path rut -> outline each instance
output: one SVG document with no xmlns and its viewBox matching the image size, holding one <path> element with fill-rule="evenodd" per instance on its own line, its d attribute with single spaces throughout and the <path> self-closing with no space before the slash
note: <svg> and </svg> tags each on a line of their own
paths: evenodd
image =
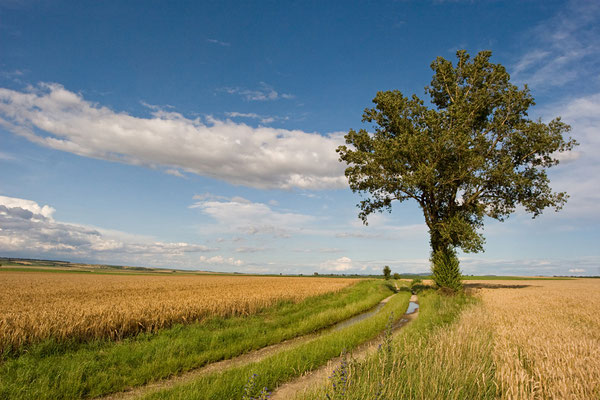
<svg viewBox="0 0 600 400">
<path fill-rule="evenodd" d="M 280 385 L 276 390 L 271 393 L 270 400 L 285 400 L 290 399 L 302 391 L 306 391 L 315 385 L 327 383 L 328 378 L 341 363 L 344 357 L 340 356 L 332 359 L 324 366 L 299 377 L 289 382 Z M 376 338 L 361 345 L 349 354 L 354 359 L 358 361 L 362 361 L 376 352 L 382 341 L 383 333 Z M 410 299 L 409 307 L 407 311 L 400 320 L 396 322 L 392 328 L 393 333 L 397 331 L 408 324 L 418 316 L 418 300 L 417 296 L 413 294 Z M 417 305 L 412 307 L 412 310 L 410 305 Z"/>
</svg>

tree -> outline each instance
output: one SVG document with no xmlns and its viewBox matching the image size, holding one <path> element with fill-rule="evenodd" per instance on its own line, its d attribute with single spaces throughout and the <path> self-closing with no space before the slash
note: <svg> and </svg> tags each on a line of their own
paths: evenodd
<svg viewBox="0 0 600 400">
<path fill-rule="evenodd" d="M 389 280 L 391 276 L 391 271 L 390 267 L 386 265 L 385 267 L 384 265 L 383 272 L 384 278 L 387 280 Z"/>
<path fill-rule="evenodd" d="M 360 209 L 359 217 L 367 224 L 367 217 L 374 212 L 391 211 L 393 202 L 416 201 L 422 209 L 426 225 L 429 229 L 433 276 L 439 287 L 460 288 L 460 272 L 455 250 L 459 248 L 466 252 L 483 252 L 484 238 L 478 230 L 483 227 L 484 217 L 504 221 L 519 205 L 536 217 L 548 206 L 560 211 L 569 196 L 563 192 L 552 192 L 546 170 L 559 163 L 557 153 L 571 150 L 577 144 L 574 139 L 562 137 L 571 129 L 557 117 L 547 124 L 528 118 L 528 110 L 535 102 L 526 84 L 522 90 L 510 82 L 510 76 L 502 65 L 490 63 L 491 51 L 481 51 L 472 60 L 465 50 L 459 50 L 456 65 L 440 56 L 430 65 L 434 73 L 430 86 L 424 88 L 431 98 L 431 107 L 417 96 L 405 97 L 399 90 L 378 92 L 373 100 L 375 107 L 364 109 L 363 122 L 374 124 L 374 132 L 350 130 L 345 137 L 347 146 L 338 146 L 339 160 L 348 163 L 345 173 L 351 189 L 366 197 L 357 205 Z"/>
</svg>

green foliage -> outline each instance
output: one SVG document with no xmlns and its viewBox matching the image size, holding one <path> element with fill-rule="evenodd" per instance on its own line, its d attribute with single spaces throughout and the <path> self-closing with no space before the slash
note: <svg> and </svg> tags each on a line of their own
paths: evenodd
<svg viewBox="0 0 600 400">
<path fill-rule="evenodd" d="M 387 280 L 389 280 L 391 276 L 391 271 L 390 267 L 386 265 L 385 267 L 384 265 L 383 272 L 384 278 Z"/>
<path fill-rule="evenodd" d="M 460 271 L 458 258 L 453 250 L 440 250 L 433 253 L 431 261 L 432 261 L 432 279 L 439 288 L 453 292 L 458 291 L 462 289 L 462 277 Z"/>
<path fill-rule="evenodd" d="M 421 278 L 414 278 L 411 282 L 409 286 L 410 289 L 412 293 L 418 294 L 419 293 L 425 289 L 432 288 L 429 286 L 424 284 Z"/>
<path fill-rule="evenodd" d="M 393 275 L 393 279 L 395 280 L 399 280 L 401 279 L 401 275 L 398 273 L 394 273 Z"/>
<path fill-rule="evenodd" d="M 349 165 L 345 172 L 352 190 L 367 196 L 359 204 L 359 216 L 366 225 L 368 215 L 374 212 L 391 211 L 392 203 L 413 199 L 421 207 L 429 232 L 432 251 L 461 249 L 467 252 L 483 251 L 484 238 L 478 231 L 487 217 L 503 221 L 520 205 L 536 217 L 546 208 L 561 209 L 568 197 L 564 192 L 552 192 L 546 170 L 560 163 L 556 154 L 571 150 L 577 143 L 572 139 L 562 137 L 571 129 L 558 118 L 546 124 L 528 118 L 528 109 L 535 104 L 527 85 L 522 90 L 510 82 L 510 76 L 502 65 L 490 63 L 491 51 L 481 51 L 472 60 L 465 50 L 459 50 L 456 65 L 440 56 L 430 65 L 434 73 L 430 86 L 425 88 L 431 98 L 432 108 L 417 96 L 405 97 L 399 90 L 378 92 L 373 100 L 375 107 L 365 109 L 362 122 L 373 123 L 374 132 L 350 130 L 345 137 L 347 146 L 338 147 L 339 159 Z"/>
</svg>

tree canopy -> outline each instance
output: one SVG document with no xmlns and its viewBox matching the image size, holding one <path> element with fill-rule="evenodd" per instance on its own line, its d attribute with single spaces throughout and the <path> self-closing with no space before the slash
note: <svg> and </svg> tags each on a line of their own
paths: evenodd
<svg viewBox="0 0 600 400">
<path fill-rule="evenodd" d="M 391 271 L 390 267 L 386 265 L 385 267 L 384 265 L 383 272 L 384 278 L 387 280 L 389 280 L 391 276 Z"/>
<path fill-rule="evenodd" d="M 559 164 L 557 153 L 571 150 L 577 144 L 575 140 L 563 137 L 571 128 L 558 117 L 548 123 L 528 118 L 528 109 L 536 104 L 526 84 L 521 90 L 510 82 L 510 77 L 503 65 L 490 63 L 491 51 L 481 51 L 472 59 L 465 50 L 459 50 L 456 65 L 440 56 L 430 65 L 434 73 L 430 85 L 424 89 L 430 97 L 430 105 L 416 96 L 406 97 L 398 90 L 378 92 L 373 100 L 375 107 L 364 109 L 363 122 L 374 124 L 374 132 L 350 130 L 345 136 L 346 144 L 337 148 L 341 160 L 349 165 L 345 172 L 352 190 L 366 196 L 359 204 L 359 216 L 366 225 L 369 214 L 375 212 L 390 211 L 394 201 L 402 202 L 411 199 L 419 203 L 429 230 L 432 252 L 453 252 L 457 247 L 468 253 L 483 251 L 484 238 L 478 230 L 483 227 L 484 216 L 503 221 L 520 205 L 535 217 L 548 207 L 560 210 L 568 198 L 566 193 L 552 191 L 546 169 Z"/>
</svg>

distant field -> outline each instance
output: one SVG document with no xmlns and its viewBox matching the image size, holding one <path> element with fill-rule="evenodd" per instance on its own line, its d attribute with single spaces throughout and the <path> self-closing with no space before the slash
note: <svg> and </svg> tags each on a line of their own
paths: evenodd
<svg viewBox="0 0 600 400">
<path fill-rule="evenodd" d="M 354 279 L 302 278 L 201 275 L 115 275 L 4 271 L 0 276 L 0 350 L 13 349 L 49 338 L 84 340 L 99 338 L 117 339 L 140 332 L 149 332 L 178 323 L 187 323 L 215 316 L 248 315 L 285 300 L 296 302 L 311 296 L 339 290 L 358 282 Z"/>
</svg>

